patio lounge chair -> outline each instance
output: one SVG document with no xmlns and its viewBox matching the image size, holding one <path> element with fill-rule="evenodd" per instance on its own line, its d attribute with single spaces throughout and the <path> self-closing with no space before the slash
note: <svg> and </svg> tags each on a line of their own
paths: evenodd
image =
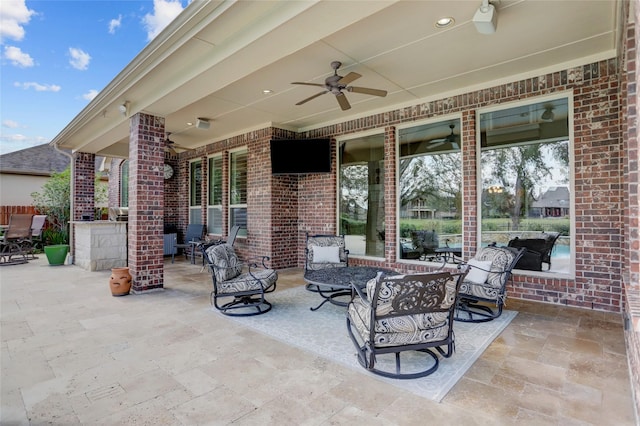
<svg viewBox="0 0 640 426">
<path fill-rule="evenodd" d="M 268 256 L 263 256 L 260 262 L 243 263 L 237 256 L 232 246 L 225 244 L 214 245 L 202 250 L 211 272 L 213 287 L 211 294 L 211 303 L 225 315 L 234 316 L 248 316 L 262 314 L 271 310 L 272 305 L 265 298 L 265 294 L 275 291 L 278 276 L 276 271 L 267 267 Z M 244 267 L 247 272 L 242 272 Z"/>
<path fill-rule="evenodd" d="M 349 252 L 346 248 L 344 235 L 323 235 L 321 234 L 311 235 L 307 232 L 306 236 L 304 273 L 306 277 L 308 271 L 313 271 L 326 268 L 344 267 L 348 267 L 348 258 Z M 318 290 L 317 286 L 307 283 L 306 290 L 317 292 Z"/>
<path fill-rule="evenodd" d="M 456 320 L 466 322 L 485 322 L 493 320 L 501 315 L 506 299 L 506 285 L 511 275 L 512 270 L 525 251 L 525 248 L 519 248 L 489 246 L 483 248 L 471 259 L 465 265 L 468 269 L 468 273 L 460 288 L 459 299 L 456 309 Z M 496 308 L 492 309 L 489 304 L 495 304 Z"/>
<path fill-rule="evenodd" d="M 518 248 L 526 248 L 525 252 L 516 264 L 515 269 L 542 271 L 542 264 L 545 263 L 548 265 L 547 271 L 551 268 L 551 254 L 556 242 L 560 235 L 558 232 L 549 232 L 540 234 L 540 238 L 534 238 L 520 239 L 517 237 L 509 241 L 508 246 Z"/>
<path fill-rule="evenodd" d="M 42 236 L 44 228 L 46 221 L 47 215 L 34 215 L 32 220 L 31 229 L 31 238 L 30 236 L 31 244 L 31 249 L 30 253 L 31 257 L 35 259 L 34 252 L 35 249 L 43 247 L 43 243 Z"/>
<path fill-rule="evenodd" d="M 358 361 L 365 369 L 382 376 L 400 379 L 409 379 L 427 376 L 435 372 L 439 365 L 439 356 L 433 349 L 446 359 L 454 353 L 453 317 L 459 286 L 466 273 L 436 272 L 422 274 L 387 276 L 380 274 L 368 282 L 365 289 L 361 291 L 357 285 L 352 286 L 355 295 L 348 307 L 347 318 L 347 327 L 349 335 L 357 350 Z M 407 367 L 403 370 L 401 364 L 401 352 L 414 351 L 421 357 L 425 353 L 427 360 L 418 367 Z M 395 358 L 384 362 L 383 354 L 395 354 Z"/>
<path fill-rule="evenodd" d="M 8 227 L 5 231 L 0 242 L 0 265 L 6 265 L 28 263 L 27 255 L 32 251 L 32 242 L 31 238 L 32 234 L 31 227 L 34 214 L 11 214 Z"/>
</svg>

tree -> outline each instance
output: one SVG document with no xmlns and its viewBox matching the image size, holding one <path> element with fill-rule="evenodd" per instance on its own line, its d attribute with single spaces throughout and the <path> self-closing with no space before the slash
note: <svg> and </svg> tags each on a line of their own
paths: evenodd
<svg viewBox="0 0 640 426">
<path fill-rule="evenodd" d="M 68 230 L 70 217 L 70 169 L 68 166 L 64 171 L 57 173 L 54 172 L 50 178 L 44 184 L 41 192 L 34 192 L 31 194 L 35 208 L 40 214 L 45 214 L 52 230 L 58 234 L 56 243 L 64 244 L 68 244 L 69 236 Z"/>
<path fill-rule="evenodd" d="M 49 224 L 49 236 L 53 243 L 68 244 L 69 238 L 69 228 L 71 199 L 70 180 L 71 175 L 69 166 L 65 170 L 59 173 L 54 172 L 50 178 L 44 184 L 41 192 L 34 192 L 31 194 L 36 211 L 47 216 L 47 220 Z M 94 199 L 97 204 L 107 200 L 107 191 L 103 186 L 99 185 L 99 176 L 96 175 Z"/>
</svg>

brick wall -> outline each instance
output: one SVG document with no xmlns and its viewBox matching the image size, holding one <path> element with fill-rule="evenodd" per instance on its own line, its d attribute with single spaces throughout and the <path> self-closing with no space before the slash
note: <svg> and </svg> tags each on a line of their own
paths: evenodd
<svg viewBox="0 0 640 426">
<path fill-rule="evenodd" d="M 74 156 L 74 171 L 75 175 L 74 186 L 74 211 L 72 214 L 72 220 L 82 220 L 84 216 L 88 216 L 90 220 L 94 220 L 95 204 L 95 198 L 94 194 L 95 186 L 95 154 L 83 153 L 76 153 Z"/>
<path fill-rule="evenodd" d="M 141 292 L 163 287 L 163 234 L 164 212 L 164 141 L 165 137 L 164 118 L 139 113 L 130 118 L 129 169 L 129 203 L 128 226 L 128 263 L 132 277 L 132 292 Z"/>
<path fill-rule="evenodd" d="M 637 48 L 637 40 L 640 40 L 640 25 L 631 23 L 628 27 L 624 37 L 621 62 L 624 65 L 622 69 L 626 74 L 622 80 L 621 92 L 628 94 L 622 101 L 627 120 L 623 121 L 624 161 L 626 202 L 624 206 L 623 219 L 625 240 L 623 246 L 623 272 L 624 282 L 623 291 L 625 326 L 625 337 L 628 361 L 630 368 L 631 383 L 634 395 L 636 411 L 636 420 L 640 419 L 640 256 L 640 227 L 638 221 L 640 214 L 640 175 L 638 171 L 640 153 L 638 145 L 638 118 L 637 109 L 639 104 L 637 87 L 640 82 L 640 77 L 637 72 L 637 67 L 640 57 L 640 53 Z M 635 22 L 640 22 L 640 1 L 636 0 L 633 9 L 636 15 Z M 628 4 L 624 3 L 625 8 L 628 14 Z"/>
</svg>

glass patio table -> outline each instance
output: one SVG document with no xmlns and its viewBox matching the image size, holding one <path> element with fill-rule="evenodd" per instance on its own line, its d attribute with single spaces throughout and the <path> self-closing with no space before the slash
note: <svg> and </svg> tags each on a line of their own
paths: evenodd
<svg viewBox="0 0 640 426">
<path fill-rule="evenodd" d="M 399 273 L 392 270 L 378 267 L 364 266 L 349 266 L 345 267 L 326 268 L 317 270 L 307 271 L 303 279 L 308 283 L 307 289 L 317 293 L 324 299 L 318 306 L 309 308 L 313 311 L 317 310 L 327 302 L 340 306 L 348 306 L 348 301 L 340 300 L 341 297 L 347 296 L 351 297 L 351 284 L 357 285 L 360 288 L 364 288 L 368 281 L 376 277 L 380 271 L 385 275 L 394 275 Z"/>
</svg>

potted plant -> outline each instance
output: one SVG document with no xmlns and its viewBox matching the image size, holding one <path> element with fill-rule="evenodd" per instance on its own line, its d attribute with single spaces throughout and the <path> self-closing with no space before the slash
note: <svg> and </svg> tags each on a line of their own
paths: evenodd
<svg viewBox="0 0 640 426">
<path fill-rule="evenodd" d="M 47 180 L 43 186 L 41 192 L 35 192 L 30 195 L 33 197 L 35 209 L 41 214 L 47 215 L 47 226 L 43 233 L 43 241 L 45 241 L 44 252 L 51 265 L 63 265 L 69 250 L 70 191 L 70 169 L 68 168 L 60 173 L 53 173 L 50 179 Z"/>
</svg>

